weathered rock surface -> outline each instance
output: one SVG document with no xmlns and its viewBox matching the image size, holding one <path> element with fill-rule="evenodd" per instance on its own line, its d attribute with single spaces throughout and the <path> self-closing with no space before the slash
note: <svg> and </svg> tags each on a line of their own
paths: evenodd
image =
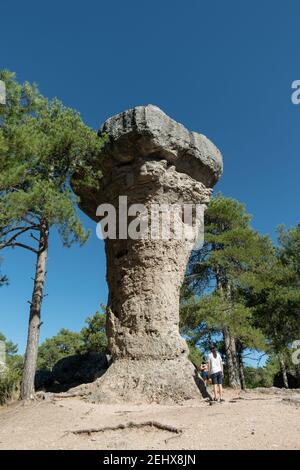
<svg viewBox="0 0 300 470">
<path fill-rule="evenodd" d="M 46 389 L 51 386 L 54 382 L 54 378 L 52 372 L 52 371 L 44 369 L 40 369 L 36 371 L 35 378 L 35 390 L 41 390 Z"/>
<path fill-rule="evenodd" d="M 300 380 L 294 375 L 288 372 L 287 371 L 287 376 L 289 388 L 292 389 L 300 388 Z M 282 374 L 283 373 L 279 372 L 275 375 L 273 382 L 274 387 L 280 388 L 284 388 L 284 384 Z"/>
<path fill-rule="evenodd" d="M 120 237 L 105 240 L 107 263 L 107 280 L 109 288 L 107 333 L 113 361 L 106 374 L 97 381 L 93 400 L 112 401 L 159 401 L 168 400 L 177 401 L 200 396 L 194 378 L 194 368 L 187 358 L 188 352 L 186 343 L 179 334 L 179 293 L 188 260 L 194 243 L 193 239 L 176 239 L 173 227 L 169 239 L 158 239 L 144 238 L 133 240 Z M 108 119 L 101 128 L 100 134 L 105 133 L 109 138 L 94 169 L 102 168 L 103 179 L 99 190 L 73 185 L 81 199 L 80 206 L 91 218 L 97 221 L 96 210 L 101 203 L 111 203 L 119 216 L 118 196 L 125 195 L 128 199 L 128 205 L 142 203 L 150 214 L 153 204 L 190 204 L 205 205 L 209 200 L 212 186 L 216 183 L 222 171 L 222 158 L 220 152 L 204 135 L 189 132 L 155 106 L 150 105 L 135 108 Z M 204 217 L 192 227 L 188 227 L 196 235 Z M 176 222 L 186 228 L 186 221 L 181 219 Z M 117 221 L 117 235 L 119 226 Z"/>
<path fill-rule="evenodd" d="M 208 186 L 214 185 L 222 173 L 222 160 L 220 152 L 205 136 L 194 132 L 189 132 L 186 128 L 169 117 L 156 106 L 149 105 L 134 108 L 112 117 L 105 122 L 100 130 L 100 134 L 104 133 L 109 135 L 110 141 L 106 148 L 107 155 L 117 162 L 132 162 L 138 158 L 154 155 L 173 163 L 178 171 L 183 172 L 204 183 Z M 106 162 L 110 167 L 115 162 L 109 157 Z"/>
<path fill-rule="evenodd" d="M 102 376 L 108 367 L 108 362 L 105 354 L 95 353 L 88 353 L 90 354 L 80 355 L 78 354 L 65 357 L 58 361 L 53 368 L 52 372 L 53 380 L 58 382 L 63 385 L 67 385 L 72 386 L 91 382 Z"/>
</svg>

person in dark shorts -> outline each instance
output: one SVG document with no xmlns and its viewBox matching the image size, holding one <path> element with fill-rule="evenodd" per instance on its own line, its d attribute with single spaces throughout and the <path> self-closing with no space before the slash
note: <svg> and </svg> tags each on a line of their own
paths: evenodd
<svg viewBox="0 0 300 470">
<path fill-rule="evenodd" d="M 211 349 L 211 353 L 209 354 L 208 361 L 208 367 L 209 375 L 212 380 L 214 396 L 214 401 L 224 402 L 223 395 L 223 389 L 222 385 L 223 375 L 223 362 L 221 356 L 218 352 L 215 345 L 213 344 L 210 349 Z"/>
<path fill-rule="evenodd" d="M 202 378 L 204 382 L 206 387 L 207 387 L 208 383 L 209 377 L 208 365 L 207 362 L 203 362 L 200 367 L 200 373 Z"/>
</svg>

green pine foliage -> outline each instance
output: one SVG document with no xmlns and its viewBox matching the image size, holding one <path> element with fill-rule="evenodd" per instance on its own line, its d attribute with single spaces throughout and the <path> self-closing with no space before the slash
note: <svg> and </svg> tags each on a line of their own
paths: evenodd
<svg viewBox="0 0 300 470">
<path fill-rule="evenodd" d="M 82 344 L 79 350 L 81 353 L 102 352 L 106 352 L 107 348 L 106 323 L 106 315 L 97 311 L 94 315 L 87 318 L 86 321 L 87 326 L 86 326 L 81 329 L 80 334 L 82 340 Z M 104 308 L 102 305 L 102 311 Z"/>
<path fill-rule="evenodd" d="M 278 245 L 274 246 L 269 238 L 258 234 L 250 225 L 251 217 L 247 214 L 244 206 L 237 201 L 218 194 L 209 204 L 205 217 L 205 242 L 202 250 L 192 253 L 186 276 L 181 298 L 181 331 L 192 346 L 205 350 L 213 339 L 219 341 L 225 328 L 235 339 L 238 354 L 241 358 L 246 350 L 265 351 L 272 360 L 266 367 L 257 369 L 249 367 L 244 368 L 246 386 L 270 386 L 275 373 L 280 369 L 280 359 L 289 371 L 294 369 L 291 363 L 291 343 L 300 337 L 300 224 L 288 230 L 281 225 L 278 229 Z M 219 349 L 225 352 L 222 342 Z"/>
<path fill-rule="evenodd" d="M 67 356 L 76 354 L 81 347 L 82 341 L 80 333 L 71 331 L 71 330 L 63 328 L 54 336 L 45 340 L 39 347 L 37 367 L 38 369 L 51 370 L 56 363 L 61 359 Z"/>
<path fill-rule="evenodd" d="M 196 344 L 201 344 L 201 340 L 205 340 L 220 332 L 227 326 L 230 330 L 232 335 L 245 347 L 263 350 L 265 343 L 261 330 L 256 327 L 253 320 L 253 313 L 245 301 L 243 293 L 252 289 L 259 281 L 259 275 L 268 261 L 268 257 L 273 255 L 273 249 L 269 240 L 265 237 L 260 236 L 250 225 L 251 217 L 247 214 L 244 206 L 233 199 L 225 197 L 219 194 L 210 203 L 205 215 L 205 241 L 202 249 L 192 254 L 187 271 L 181 304 L 181 317 L 182 331 L 196 339 Z M 230 287 L 230 295 L 227 294 Z"/>
<path fill-rule="evenodd" d="M 4 334 L 0 332 L 0 340 L 5 343 L 6 353 L 6 367 L 4 370 L 0 370 L 0 405 L 3 405 L 19 397 L 20 384 L 22 371 L 23 361 L 23 357 L 17 354 L 18 350 L 18 346 L 11 341 L 7 340 Z"/>
<path fill-rule="evenodd" d="M 66 107 L 57 99 L 50 101 L 40 95 L 35 85 L 17 83 L 13 74 L 2 70 L 0 77 L 6 83 L 7 93 L 7 106 L 0 106 L 0 248 L 18 246 L 19 240 L 26 232 L 38 230 L 42 220 L 46 220 L 49 226 L 57 226 L 64 245 L 69 246 L 75 241 L 82 244 L 88 237 L 79 218 L 76 204 L 78 200 L 71 191 L 70 180 L 75 171 L 84 171 L 90 184 L 97 185 L 102 174 L 89 171 L 92 160 L 97 157 L 103 144 L 95 132 L 86 126 L 77 112 Z"/>
<path fill-rule="evenodd" d="M 85 230 L 79 217 L 77 205 L 79 201 L 71 189 L 71 181 L 74 174 L 81 173 L 81 183 L 96 190 L 101 178 L 101 170 L 92 170 L 94 159 L 98 161 L 99 153 L 105 140 L 97 136 L 96 132 L 85 125 L 76 111 L 66 107 L 57 99 L 49 100 L 42 96 L 35 85 L 17 83 L 14 73 L 2 70 L 0 76 L 6 85 L 7 103 L 0 107 L 0 249 L 21 248 L 29 250 L 36 255 L 36 267 L 33 292 L 31 298 L 27 347 L 25 356 L 21 394 L 23 399 L 32 398 L 34 393 L 34 372 L 36 365 L 38 342 L 37 325 L 41 325 L 41 308 L 46 275 L 46 264 L 49 245 L 49 232 L 55 227 L 59 232 L 63 245 L 69 247 L 75 242 L 82 244 L 87 240 L 88 234 Z"/>
<path fill-rule="evenodd" d="M 265 281 L 260 288 L 256 288 L 249 297 L 249 303 L 252 303 L 255 314 L 256 324 L 261 328 L 268 339 L 268 345 L 269 351 L 283 356 L 288 364 L 291 351 L 291 343 L 300 338 L 300 258 L 299 254 L 300 240 L 300 223 L 296 227 L 286 230 L 281 226 L 278 230 L 278 237 L 279 243 L 276 252 L 276 258 L 265 277 Z"/>
</svg>

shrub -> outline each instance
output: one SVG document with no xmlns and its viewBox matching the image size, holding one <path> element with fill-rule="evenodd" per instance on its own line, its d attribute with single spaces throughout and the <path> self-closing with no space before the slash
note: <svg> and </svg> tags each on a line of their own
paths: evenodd
<svg viewBox="0 0 300 470">
<path fill-rule="evenodd" d="M 0 405 L 3 405 L 18 398 L 19 396 L 20 382 L 21 378 L 19 370 L 13 368 L 13 369 L 8 368 L 4 371 L 0 373 Z"/>
</svg>

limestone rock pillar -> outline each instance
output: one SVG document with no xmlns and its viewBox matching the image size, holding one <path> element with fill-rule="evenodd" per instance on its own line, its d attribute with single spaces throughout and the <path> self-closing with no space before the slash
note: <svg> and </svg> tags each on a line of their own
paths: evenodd
<svg viewBox="0 0 300 470">
<path fill-rule="evenodd" d="M 112 362 L 107 372 L 94 384 L 93 399 L 101 401 L 177 401 L 200 396 L 194 380 L 194 369 L 188 358 L 188 351 L 186 343 L 179 333 L 179 295 L 187 263 L 199 229 L 203 223 L 203 213 L 194 217 L 192 226 L 179 214 L 171 216 L 171 220 L 193 237 L 175 237 L 175 224 L 170 226 L 169 239 L 160 232 L 153 238 L 151 234 L 153 208 L 190 205 L 203 207 L 209 200 L 211 189 L 221 175 L 222 169 L 222 157 L 216 147 L 203 135 L 189 132 L 180 124 L 170 118 L 156 106 L 149 105 L 137 107 L 108 119 L 99 132 L 108 136 L 108 140 L 102 152 L 99 164 L 103 174 L 100 191 L 93 191 L 89 188 L 78 191 L 81 199 L 80 207 L 97 222 L 96 210 L 101 203 L 111 204 L 116 210 L 116 238 L 105 240 L 109 294 L 107 310 L 107 331 Z M 149 235 L 138 239 L 127 238 L 119 221 L 124 220 L 124 206 L 120 205 L 120 196 L 125 197 L 128 208 L 135 204 L 142 204 L 150 216 L 147 224 Z M 126 216 L 128 225 L 133 220 L 132 213 Z"/>
</svg>

